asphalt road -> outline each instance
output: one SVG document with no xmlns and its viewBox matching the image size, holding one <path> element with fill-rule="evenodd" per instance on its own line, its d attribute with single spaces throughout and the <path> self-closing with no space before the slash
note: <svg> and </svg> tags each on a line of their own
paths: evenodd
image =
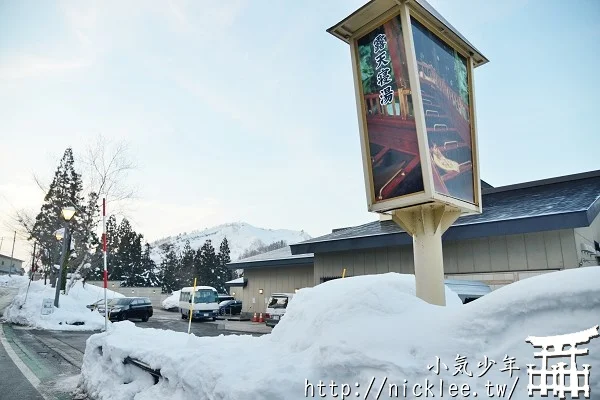
<svg viewBox="0 0 600 400">
<path fill-rule="evenodd" d="M 38 330 L 6 324 L 1 324 L 3 343 L 0 343 L 0 400 L 25 399 L 65 400 L 70 399 L 86 399 L 81 395 L 74 395 L 73 392 L 77 384 L 87 339 L 96 332 L 71 332 Z M 154 309 L 154 315 L 146 322 L 132 320 L 139 328 L 151 328 L 187 332 L 188 328 L 188 320 L 182 320 L 179 313 L 168 312 L 161 309 Z M 227 331 L 222 329 L 222 323 L 209 321 L 192 321 L 192 333 L 198 336 L 213 336 L 235 334 L 240 333 Z M 6 352 L 11 350 L 34 375 L 33 380 L 43 397 L 25 377 Z M 8 344 L 8 350 L 4 347 Z"/>
</svg>

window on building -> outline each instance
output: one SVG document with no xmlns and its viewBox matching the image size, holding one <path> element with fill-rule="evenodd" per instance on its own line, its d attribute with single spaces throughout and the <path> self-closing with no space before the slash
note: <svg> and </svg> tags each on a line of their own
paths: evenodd
<svg viewBox="0 0 600 400">
<path fill-rule="evenodd" d="M 341 279 L 341 276 L 335 276 L 333 277 L 322 277 L 321 279 L 321 283 L 327 282 L 328 281 L 337 279 Z"/>
</svg>

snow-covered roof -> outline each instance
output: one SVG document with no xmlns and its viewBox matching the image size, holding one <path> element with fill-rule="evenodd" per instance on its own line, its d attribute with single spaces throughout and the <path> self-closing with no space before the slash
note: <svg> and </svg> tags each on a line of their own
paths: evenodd
<svg viewBox="0 0 600 400">
<path fill-rule="evenodd" d="M 232 262 L 227 265 L 231 269 L 243 269 L 255 267 L 264 267 L 285 265 L 287 266 L 312 264 L 313 254 L 298 254 L 294 255 L 291 253 L 290 246 L 285 246 L 285 247 Z"/>
<path fill-rule="evenodd" d="M 245 278 L 242 277 L 238 278 L 225 282 L 225 285 L 243 285 L 244 283 L 244 279 Z"/>
<path fill-rule="evenodd" d="M 497 235 L 506 235 L 583 227 L 589 226 L 600 212 L 600 170 L 590 172 L 482 190 L 483 213 L 475 215 L 463 216 L 457 220 L 444 236 L 444 240 L 460 240 Z M 394 222 L 389 220 L 372 222 L 358 226 L 337 231 L 290 246 L 293 254 L 300 255 L 308 253 L 314 253 L 386 247 L 411 244 L 413 239 Z"/>
</svg>

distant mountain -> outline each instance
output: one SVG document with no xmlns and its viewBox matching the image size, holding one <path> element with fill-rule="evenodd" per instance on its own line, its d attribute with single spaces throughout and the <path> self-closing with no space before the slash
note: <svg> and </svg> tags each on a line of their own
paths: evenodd
<svg viewBox="0 0 600 400">
<path fill-rule="evenodd" d="M 286 241 L 288 245 L 300 242 L 312 238 L 306 232 L 281 229 L 276 230 L 256 227 L 243 222 L 237 222 L 220 225 L 212 228 L 185 233 L 180 234 L 161 239 L 154 242 L 150 243 L 153 249 L 151 256 L 156 263 L 160 264 L 162 257 L 161 247 L 170 244 L 174 245 L 176 250 L 181 251 L 184 247 L 188 239 L 191 247 L 196 250 L 202 246 L 206 241 L 210 239 L 214 248 L 218 252 L 220 243 L 226 236 L 229 243 L 231 261 L 237 260 L 241 254 L 247 251 L 256 249 L 260 246 L 265 246 L 277 241 Z"/>
</svg>

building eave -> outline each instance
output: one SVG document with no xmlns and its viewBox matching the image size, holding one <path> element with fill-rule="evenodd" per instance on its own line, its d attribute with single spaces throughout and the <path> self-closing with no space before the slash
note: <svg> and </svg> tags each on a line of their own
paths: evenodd
<svg viewBox="0 0 600 400">
<path fill-rule="evenodd" d="M 443 241 L 464 240 L 485 237 L 501 236 L 585 227 L 589 226 L 600 210 L 600 200 L 592 209 L 568 213 L 554 214 L 481 223 L 474 223 L 451 226 L 443 236 Z M 317 253 L 333 252 L 407 245 L 412 244 L 412 237 L 399 228 L 397 232 L 330 240 L 318 241 L 300 243 L 290 246 L 292 254 Z"/>
</svg>

